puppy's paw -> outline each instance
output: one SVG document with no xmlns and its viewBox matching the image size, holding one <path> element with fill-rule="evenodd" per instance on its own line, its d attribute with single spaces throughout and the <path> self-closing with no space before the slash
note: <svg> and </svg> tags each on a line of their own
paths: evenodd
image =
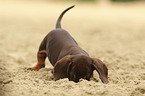
<svg viewBox="0 0 145 96">
<path fill-rule="evenodd" d="M 32 70 L 37 71 L 41 68 L 39 68 L 35 66 L 34 67 L 30 67 L 26 69 L 29 70 L 34 71 Z"/>
</svg>

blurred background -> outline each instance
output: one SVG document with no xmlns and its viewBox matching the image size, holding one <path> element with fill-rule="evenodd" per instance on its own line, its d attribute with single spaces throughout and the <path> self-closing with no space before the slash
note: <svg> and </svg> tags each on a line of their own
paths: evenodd
<svg viewBox="0 0 145 96">
<path fill-rule="evenodd" d="M 34 52 L 36 52 L 40 43 L 42 38 L 51 30 L 55 28 L 56 21 L 61 12 L 68 7 L 72 5 L 76 5 L 76 7 L 66 13 L 62 20 L 62 28 L 69 30 L 70 34 L 74 37 L 83 48 L 89 51 L 93 56 L 93 53 L 96 47 L 91 50 L 89 50 L 90 48 L 86 46 L 86 42 L 91 46 L 95 45 L 95 43 L 88 43 L 94 41 L 101 43 L 100 48 L 109 48 L 105 50 L 114 50 L 118 51 L 112 46 L 111 48 L 110 44 L 117 44 L 114 46 L 118 47 L 118 41 L 116 40 L 120 40 L 123 45 L 129 41 L 135 40 L 136 43 L 138 38 L 140 41 L 143 37 L 144 30 L 145 24 L 145 0 L 0 0 L 0 34 L 1 40 L 0 38 L 1 45 L 3 50 L 12 51 L 22 52 L 22 47 L 28 46 L 27 51 L 31 51 L 35 56 Z M 105 42 L 109 39 L 114 42 Z M 10 48 L 12 44 L 16 48 Z M 30 50 L 29 47 L 34 50 L 34 51 Z M 130 50 L 132 48 L 126 47 Z M 9 47 L 3 47 L 8 45 Z M 21 41 L 24 43 L 17 42 Z M 32 35 L 33 37 L 35 39 L 32 39 Z M 11 40 L 11 43 L 8 41 Z"/>
</svg>

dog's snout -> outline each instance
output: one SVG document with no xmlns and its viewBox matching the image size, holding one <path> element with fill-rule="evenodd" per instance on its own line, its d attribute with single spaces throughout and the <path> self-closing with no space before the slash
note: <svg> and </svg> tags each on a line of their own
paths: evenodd
<svg viewBox="0 0 145 96">
<path fill-rule="evenodd" d="M 72 80 L 76 83 L 77 83 L 84 80 L 88 80 L 85 78 L 81 78 L 79 79 Z M 90 81 L 89 79 L 88 81 Z"/>
<path fill-rule="evenodd" d="M 75 83 L 78 83 L 79 82 L 79 78 L 78 80 L 74 80 Z"/>
</svg>

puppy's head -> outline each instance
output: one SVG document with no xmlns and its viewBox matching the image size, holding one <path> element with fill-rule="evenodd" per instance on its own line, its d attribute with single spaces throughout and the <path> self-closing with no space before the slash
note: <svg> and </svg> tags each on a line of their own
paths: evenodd
<svg viewBox="0 0 145 96">
<path fill-rule="evenodd" d="M 54 67 L 54 76 L 55 80 L 62 78 L 68 77 L 70 81 L 73 81 L 77 83 L 81 78 L 84 79 L 88 80 L 89 81 L 91 77 L 94 70 L 95 70 L 99 73 L 100 79 L 101 79 L 103 83 L 108 83 L 108 70 L 106 66 L 103 62 L 98 59 L 87 57 L 89 56 L 79 55 L 70 55 L 63 57 L 63 58 L 56 62 L 55 66 Z"/>
<path fill-rule="evenodd" d="M 77 82 L 75 83 L 79 82 L 80 79 L 85 79 L 89 81 L 91 77 L 93 72 L 91 64 L 92 60 L 87 56 L 81 55 L 76 55 L 78 56 L 73 56 L 71 59 L 71 64 L 67 72 L 68 74 L 69 80 L 72 81 Z"/>
</svg>

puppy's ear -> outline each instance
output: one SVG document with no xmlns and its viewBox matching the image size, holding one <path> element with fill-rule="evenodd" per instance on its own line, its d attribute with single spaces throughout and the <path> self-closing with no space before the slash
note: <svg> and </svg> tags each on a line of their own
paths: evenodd
<svg viewBox="0 0 145 96">
<path fill-rule="evenodd" d="M 96 71 L 97 71 L 102 82 L 106 84 L 108 83 L 108 70 L 105 64 L 100 60 L 96 58 L 92 58 L 93 62 L 92 64 Z"/>
<path fill-rule="evenodd" d="M 57 80 L 61 78 L 65 78 L 68 77 L 68 73 L 71 65 L 72 64 L 71 57 L 72 59 L 72 55 L 68 55 L 62 58 L 63 59 L 58 60 L 54 66 L 53 73 L 54 71 L 53 76 L 54 74 L 54 79 Z"/>
</svg>

